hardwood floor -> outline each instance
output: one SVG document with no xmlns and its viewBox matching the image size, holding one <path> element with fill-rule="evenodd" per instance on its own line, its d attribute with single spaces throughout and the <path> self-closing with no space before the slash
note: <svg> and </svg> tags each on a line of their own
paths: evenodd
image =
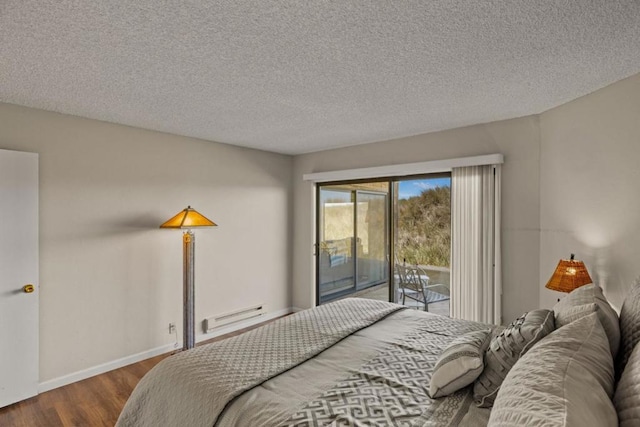
<svg viewBox="0 0 640 427">
<path fill-rule="evenodd" d="M 129 396 L 140 379 L 154 366 L 173 353 L 169 353 L 149 359 L 78 382 L 43 393 L 24 401 L 0 409 L 0 426 L 7 427 L 87 427 L 114 426 L 121 411 Z M 210 343 L 248 331 L 269 322 L 265 322 L 260 324 L 214 338 L 197 345 Z"/>
</svg>

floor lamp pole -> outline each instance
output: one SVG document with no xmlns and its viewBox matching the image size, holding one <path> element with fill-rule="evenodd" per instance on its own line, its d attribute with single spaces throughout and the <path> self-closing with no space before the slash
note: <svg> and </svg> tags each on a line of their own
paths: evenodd
<svg viewBox="0 0 640 427">
<path fill-rule="evenodd" d="M 187 350 L 193 348 L 195 344 L 195 316 L 194 263 L 195 241 L 195 235 L 190 229 L 183 233 L 183 325 L 183 350 Z"/>
</svg>

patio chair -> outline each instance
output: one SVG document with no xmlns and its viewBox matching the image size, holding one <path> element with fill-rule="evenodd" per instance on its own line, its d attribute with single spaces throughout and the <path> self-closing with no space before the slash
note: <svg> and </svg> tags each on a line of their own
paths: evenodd
<svg viewBox="0 0 640 427">
<path fill-rule="evenodd" d="M 433 284 L 431 285 L 427 285 L 424 290 L 425 296 L 425 311 L 428 311 L 428 304 L 435 303 L 450 300 L 450 289 L 449 285 L 443 284 Z"/>
<path fill-rule="evenodd" d="M 449 300 L 450 296 L 449 286 L 442 284 L 437 284 L 429 285 L 429 277 L 423 269 L 419 267 L 409 267 L 402 265 L 396 265 L 396 269 L 398 281 L 398 291 L 402 298 L 402 304 L 410 306 L 419 306 L 423 307 L 424 311 L 428 311 L 428 304 Z M 407 305 L 407 297 L 410 301 Z"/>
<path fill-rule="evenodd" d="M 398 280 L 398 290 L 402 305 L 413 306 L 424 306 L 425 311 L 426 309 L 425 303 L 426 299 L 424 289 L 428 284 L 428 277 L 424 271 L 420 271 L 417 267 L 406 266 L 397 264 L 396 268 Z"/>
</svg>

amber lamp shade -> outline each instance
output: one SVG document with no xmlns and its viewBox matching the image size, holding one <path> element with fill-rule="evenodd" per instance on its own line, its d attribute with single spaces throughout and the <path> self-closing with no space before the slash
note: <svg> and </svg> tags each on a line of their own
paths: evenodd
<svg viewBox="0 0 640 427">
<path fill-rule="evenodd" d="M 571 254 L 571 260 L 562 260 L 561 259 L 552 276 L 546 285 L 546 288 L 557 291 L 568 293 L 581 286 L 592 283 L 592 280 L 585 266 L 584 262 L 574 259 L 574 254 Z"/>
<path fill-rule="evenodd" d="M 186 229 L 200 227 L 213 227 L 217 225 L 213 222 L 189 206 L 188 207 L 161 225 L 160 228 L 173 228 Z"/>
</svg>

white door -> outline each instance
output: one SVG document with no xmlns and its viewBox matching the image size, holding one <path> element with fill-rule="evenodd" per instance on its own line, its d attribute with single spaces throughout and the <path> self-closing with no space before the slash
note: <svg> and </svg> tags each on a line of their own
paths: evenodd
<svg viewBox="0 0 640 427">
<path fill-rule="evenodd" d="M 37 394 L 39 376 L 38 363 L 38 178 L 38 154 L 5 150 L 0 150 L 0 408 Z M 30 292 L 28 285 L 32 285 L 34 291 Z"/>
</svg>

